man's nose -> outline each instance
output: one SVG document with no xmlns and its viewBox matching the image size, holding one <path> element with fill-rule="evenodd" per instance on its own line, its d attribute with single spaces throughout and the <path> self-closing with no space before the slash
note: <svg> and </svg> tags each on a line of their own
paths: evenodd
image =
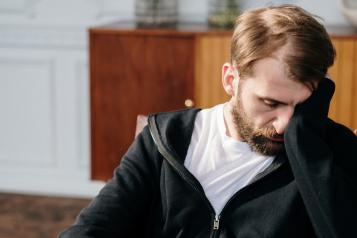
<svg viewBox="0 0 357 238">
<path fill-rule="evenodd" d="M 294 111 L 294 107 L 283 107 L 285 108 L 280 108 L 277 112 L 276 118 L 275 119 L 273 123 L 273 125 L 277 133 L 282 135 L 284 132 L 292 116 Z"/>
</svg>

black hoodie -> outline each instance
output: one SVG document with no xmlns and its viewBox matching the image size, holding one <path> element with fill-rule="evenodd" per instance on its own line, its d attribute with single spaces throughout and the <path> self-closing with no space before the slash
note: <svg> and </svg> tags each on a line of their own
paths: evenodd
<svg viewBox="0 0 357 238">
<path fill-rule="evenodd" d="M 61 238 L 85 238 L 148 237 L 189 238 L 193 237 L 280 238 L 339 237 L 348 238 L 357 237 L 357 139 L 348 129 L 327 119 L 323 122 L 324 132 L 314 130 L 304 125 L 305 121 L 297 111 L 286 132 L 286 150 L 277 156 L 271 166 L 261 173 L 248 185 L 236 193 L 228 202 L 220 214 L 215 214 L 199 182 L 184 166 L 184 160 L 190 141 L 196 115 L 199 110 L 191 109 L 175 112 L 155 114 L 149 117 L 149 124 L 136 139 L 124 156 L 120 165 L 115 171 L 114 175 L 88 207 L 82 210 L 75 224 L 60 235 Z M 315 116 L 308 120 L 308 124 L 320 119 Z"/>
</svg>

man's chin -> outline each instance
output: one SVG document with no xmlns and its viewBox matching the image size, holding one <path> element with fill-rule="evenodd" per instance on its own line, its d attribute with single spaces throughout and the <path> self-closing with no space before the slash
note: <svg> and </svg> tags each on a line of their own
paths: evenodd
<svg viewBox="0 0 357 238">
<path fill-rule="evenodd" d="M 269 141 L 270 142 L 262 143 L 254 143 L 250 144 L 252 150 L 262 155 L 267 156 L 274 156 L 278 154 L 282 151 L 284 147 L 284 143 L 283 142 Z"/>
</svg>

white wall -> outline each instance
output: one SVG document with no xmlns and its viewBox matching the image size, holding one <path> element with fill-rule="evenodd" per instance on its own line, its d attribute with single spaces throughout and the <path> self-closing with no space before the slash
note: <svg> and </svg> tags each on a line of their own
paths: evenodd
<svg viewBox="0 0 357 238">
<path fill-rule="evenodd" d="M 134 0 L 0 0 L 0 7 L 0 138 L 0 191 L 24 192 L 76 196 L 94 196 L 104 183 L 90 181 L 89 87 L 88 76 L 87 27 L 121 19 L 134 19 Z M 339 11 L 336 0 L 326 0 L 321 8 L 321 0 L 291 1 L 324 18 L 327 24 L 347 25 L 347 23 Z M 184 21 L 193 21 L 204 22 L 208 11 L 208 0 L 180 0 L 180 18 Z M 253 7 L 267 5 L 268 1 L 257 0 L 255 1 L 242 1 L 242 8 L 247 9 Z"/>
<path fill-rule="evenodd" d="M 131 12 L 129 4 L 125 8 L 121 8 L 117 1 L 71 0 L 1 0 L 0 5 L 0 104 L 1 111 L 0 120 L 0 191 L 40 193 L 61 195 L 94 196 L 103 185 L 103 182 L 90 182 L 89 86 L 88 77 L 87 27 L 94 24 L 100 24 Z"/>
</svg>

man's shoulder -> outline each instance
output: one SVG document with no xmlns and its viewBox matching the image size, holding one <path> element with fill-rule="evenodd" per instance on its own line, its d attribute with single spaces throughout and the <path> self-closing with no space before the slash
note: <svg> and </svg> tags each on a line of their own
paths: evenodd
<svg viewBox="0 0 357 238">
<path fill-rule="evenodd" d="M 156 143 L 163 145 L 167 148 L 170 148 L 178 154 L 180 158 L 185 158 L 185 155 L 190 142 L 190 140 L 194 126 L 195 119 L 200 109 L 196 108 L 187 109 L 168 112 L 164 112 L 152 114 L 149 115 L 148 122 L 150 131 Z"/>
<path fill-rule="evenodd" d="M 182 124 L 193 123 L 197 114 L 201 109 L 197 108 L 191 108 L 189 109 L 183 109 L 171 111 L 154 113 L 150 114 L 149 115 L 149 123 L 151 120 L 151 122 L 155 121 L 155 123 L 161 127 L 165 125 L 172 124 Z"/>
<path fill-rule="evenodd" d="M 199 108 L 193 108 L 164 112 L 154 113 L 149 115 L 148 121 L 151 126 L 155 126 L 158 130 L 162 131 L 179 130 L 185 130 L 189 128 L 191 132 L 191 130 L 194 126 L 196 122 L 202 120 L 203 118 L 207 119 L 211 119 L 215 115 L 223 108 L 223 104 L 219 104 L 212 107 L 203 109 Z"/>
</svg>

